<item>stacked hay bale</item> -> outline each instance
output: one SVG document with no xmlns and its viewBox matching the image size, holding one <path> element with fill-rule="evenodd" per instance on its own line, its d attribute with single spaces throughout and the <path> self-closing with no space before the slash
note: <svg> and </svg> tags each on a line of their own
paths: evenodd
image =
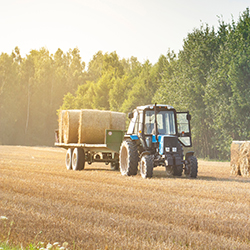
<svg viewBox="0 0 250 250">
<path fill-rule="evenodd" d="M 111 112 L 111 124 L 110 122 L 111 129 L 116 130 L 125 130 L 126 128 L 126 115 L 125 113 L 117 112 Z"/>
<path fill-rule="evenodd" d="M 87 109 L 81 110 L 61 110 L 59 113 L 59 120 L 58 118 L 59 126 L 59 143 L 75 143 L 98 144 L 104 144 L 105 140 L 105 133 L 106 129 L 125 130 L 126 126 L 126 117 L 125 113 L 108 111 Z"/>
<path fill-rule="evenodd" d="M 79 125 L 78 134 L 78 143 L 97 144 L 102 144 L 104 143 L 105 135 L 105 131 L 106 129 L 110 129 L 110 112 L 108 111 L 92 110 L 83 109 L 85 110 L 81 110 Z"/>
<path fill-rule="evenodd" d="M 59 143 L 63 143 L 63 117 L 65 113 L 65 110 L 61 110 L 60 109 L 58 118 L 59 128 L 58 134 L 59 136 Z"/>
<path fill-rule="evenodd" d="M 231 169 L 231 174 L 234 175 L 241 175 L 244 177 L 249 177 L 250 175 L 250 141 L 233 141 L 231 147 L 231 163 L 230 161 Z"/>
<path fill-rule="evenodd" d="M 105 129 L 125 130 L 125 126 L 126 116 L 124 113 L 107 111 L 101 110 L 97 110 L 83 109 L 85 110 L 81 110 L 78 133 L 78 143 L 97 144 L 103 144 L 105 141 Z"/>
<path fill-rule="evenodd" d="M 78 132 L 79 122 L 80 118 L 81 110 L 65 110 L 63 117 L 63 127 L 62 125 L 63 132 L 63 139 L 64 143 L 77 143 L 78 141 Z"/>
</svg>

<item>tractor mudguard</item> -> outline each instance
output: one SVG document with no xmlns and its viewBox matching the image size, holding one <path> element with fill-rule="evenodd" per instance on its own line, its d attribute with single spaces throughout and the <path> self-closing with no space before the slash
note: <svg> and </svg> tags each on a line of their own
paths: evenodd
<svg viewBox="0 0 250 250">
<path fill-rule="evenodd" d="M 135 140 L 139 140 L 139 137 L 136 135 L 130 135 L 130 139 L 134 141 Z"/>
<path fill-rule="evenodd" d="M 190 151 L 188 152 L 187 152 L 185 156 L 185 160 L 189 159 L 187 158 L 194 155 L 194 151 Z"/>
<path fill-rule="evenodd" d="M 145 155 L 150 155 L 151 154 L 150 151 L 144 151 L 140 154 L 140 158 L 141 158 Z"/>
</svg>

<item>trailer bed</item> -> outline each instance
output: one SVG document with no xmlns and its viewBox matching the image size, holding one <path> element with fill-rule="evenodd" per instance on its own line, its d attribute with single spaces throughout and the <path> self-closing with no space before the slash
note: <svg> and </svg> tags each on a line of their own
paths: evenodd
<svg viewBox="0 0 250 250">
<path fill-rule="evenodd" d="M 117 148 L 115 149 L 111 146 L 113 145 L 101 144 L 95 144 L 77 143 L 55 143 L 54 145 L 58 147 L 61 147 L 66 149 L 71 148 L 82 148 L 86 151 L 95 152 L 117 152 Z"/>
</svg>

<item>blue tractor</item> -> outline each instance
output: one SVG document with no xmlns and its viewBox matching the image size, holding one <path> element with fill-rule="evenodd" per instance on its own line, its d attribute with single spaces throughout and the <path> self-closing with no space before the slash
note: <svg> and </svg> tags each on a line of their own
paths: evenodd
<svg viewBox="0 0 250 250">
<path fill-rule="evenodd" d="M 136 175 L 138 171 L 138 164 L 140 167 L 140 173 L 143 178 L 151 178 L 153 175 L 153 167 L 162 166 L 166 168 L 167 173 L 176 176 L 181 176 L 184 170 L 184 174 L 189 177 L 196 178 L 198 171 L 198 163 L 193 151 L 187 152 L 184 157 L 183 147 L 191 147 L 192 145 L 190 125 L 191 115 L 187 112 L 177 112 L 171 105 L 165 105 L 155 104 L 153 105 L 139 106 L 131 113 L 129 113 L 130 122 L 128 130 L 120 147 L 119 162 L 120 171 L 122 175 L 131 176 Z"/>
</svg>

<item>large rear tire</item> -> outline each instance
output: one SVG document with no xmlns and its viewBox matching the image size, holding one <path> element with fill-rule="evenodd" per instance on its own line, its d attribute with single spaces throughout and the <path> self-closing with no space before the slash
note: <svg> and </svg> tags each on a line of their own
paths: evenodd
<svg viewBox="0 0 250 250">
<path fill-rule="evenodd" d="M 72 170 L 72 155 L 73 149 L 72 148 L 68 148 L 68 149 L 66 153 L 66 157 L 65 162 L 67 170 Z"/>
<path fill-rule="evenodd" d="M 151 178 L 153 175 L 154 160 L 154 156 L 152 155 L 146 155 L 142 156 L 140 163 L 140 171 L 142 178 Z"/>
<path fill-rule="evenodd" d="M 79 170 L 79 171 L 84 169 L 85 163 L 85 154 L 83 149 L 81 148 L 76 148 L 73 150 L 72 157 L 72 169 L 76 171 Z"/>
<path fill-rule="evenodd" d="M 132 141 L 126 140 L 121 144 L 120 151 L 119 159 L 120 167 L 120 171 L 122 175 L 130 176 L 132 175 L 136 175 L 138 170 L 138 164 L 139 158 L 136 144 Z"/>
</svg>

